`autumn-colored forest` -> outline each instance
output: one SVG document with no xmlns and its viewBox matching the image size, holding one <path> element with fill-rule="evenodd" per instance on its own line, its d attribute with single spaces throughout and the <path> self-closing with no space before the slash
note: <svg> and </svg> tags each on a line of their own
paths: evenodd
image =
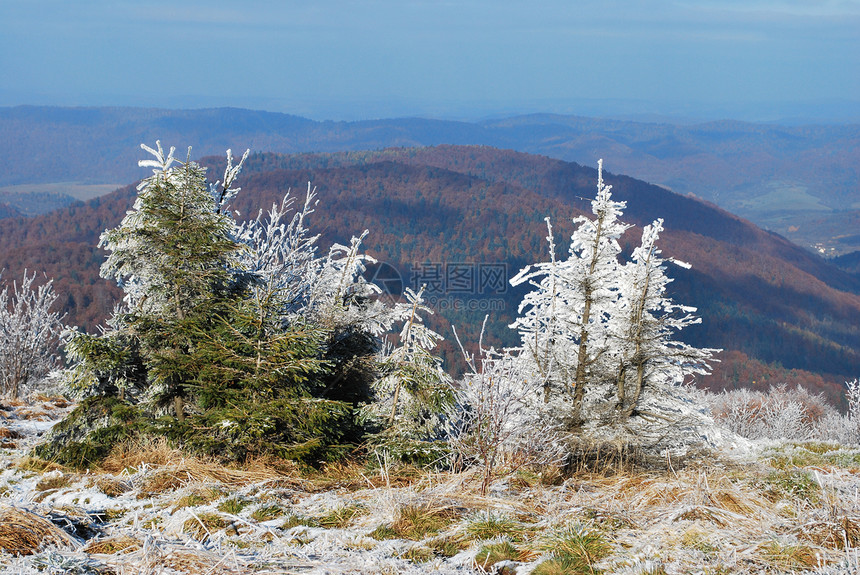
<svg viewBox="0 0 860 575">
<path fill-rule="evenodd" d="M 398 270 L 404 286 L 427 282 L 438 309 L 436 324 L 447 334 L 444 351 L 452 369 L 458 369 L 456 346 L 448 328 L 453 323 L 467 346 L 475 344 L 484 314 L 490 313 L 488 341 L 501 346 L 515 341 L 507 325 L 514 318 L 522 292 L 481 279 L 484 270 L 502 271 L 508 280 L 525 264 L 547 258 L 545 216 L 551 216 L 560 256 L 566 254 L 573 216 L 580 214 L 594 195 L 597 169 L 552 159 L 486 147 L 442 146 L 365 152 L 291 155 L 255 154 L 250 157 L 240 181 L 243 190 L 232 206 L 244 217 L 254 217 L 291 189 L 300 201 L 309 182 L 318 188 L 320 202 L 312 222 L 326 246 L 370 229 L 365 251 Z M 699 383 L 710 388 L 761 387 L 779 383 L 802 384 L 840 403 L 842 380 L 854 378 L 860 369 L 860 281 L 802 249 L 712 205 L 628 177 L 605 174 L 616 198 L 628 201 L 623 220 L 635 225 L 626 236 L 626 247 L 632 250 L 642 225 L 662 216 L 666 229 L 661 242 L 665 254 L 693 264 L 693 269 L 670 268 L 672 296 L 679 302 L 697 306 L 703 322 L 681 335 L 692 344 L 726 349 L 712 374 Z M 120 290 L 97 276 L 104 255 L 96 247 L 100 232 L 117 224 L 134 199 L 133 185 L 98 199 L 32 218 L 10 218 L 0 221 L 0 266 L 6 279 L 18 278 L 25 268 L 52 276 L 71 323 L 94 331 L 116 304 Z M 215 178 L 224 165 L 219 157 L 205 160 Z"/>
</svg>

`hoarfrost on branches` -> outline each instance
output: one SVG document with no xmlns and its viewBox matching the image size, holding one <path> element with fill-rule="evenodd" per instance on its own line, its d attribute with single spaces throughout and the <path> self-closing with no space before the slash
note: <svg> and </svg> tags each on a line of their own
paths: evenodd
<svg viewBox="0 0 860 575">
<path fill-rule="evenodd" d="M 482 335 L 479 341 L 477 354 L 469 354 L 457 338 L 469 370 L 456 387 L 456 408 L 452 416 L 454 430 L 450 441 L 455 452 L 469 462 L 475 462 L 483 468 L 482 494 L 486 494 L 496 469 L 502 466 L 512 470 L 524 465 L 535 466 L 555 464 L 563 459 L 563 449 L 558 431 L 536 402 L 534 391 L 541 385 L 528 382 L 533 375 L 524 370 L 525 364 L 507 350 L 498 353 L 494 348 L 484 348 Z"/>
<path fill-rule="evenodd" d="M 56 354 L 60 334 L 64 328 L 60 312 L 52 311 L 58 297 L 53 291 L 53 281 L 49 280 L 38 287 L 34 286 L 36 272 L 29 276 L 25 269 L 20 285 L 14 281 L 12 286 L 6 285 L 0 293 L 0 381 L 3 396 L 14 398 L 34 390 L 59 363 Z"/>
<path fill-rule="evenodd" d="M 715 393 L 703 393 L 702 398 L 709 406 L 717 422 L 738 435 L 750 439 L 806 441 L 836 441 L 844 445 L 860 445 L 860 383 L 856 380 L 846 382 L 847 413 L 841 414 L 819 394 L 814 394 L 802 387 L 789 388 L 783 384 L 772 386 L 765 392 L 742 388 Z"/>
<path fill-rule="evenodd" d="M 665 262 L 669 261 L 688 268 L 686 263 L 663 259 L 656 243 L 663 228 L 662 218 L 643 228 L 641 245 L 637 247 L 620 275 L 619 314 L 612 318 L 610 339 L 613 343 L 613 360 L 616 364 L 617 400 L 616 410 L 622 418 L 629 418 L 637 408 L 642 393 L 647 385 L 657 389 L 670 389 L 690 375 L 709 373 L 707 362 L 715 350 L 699 349 L 671 339 L 672 335 L 688 326 L 700 323 L 701 319 L 692 315 L 696 308 L 675 304 L 665 295 L 666 287 L 672 280 L 665 275 Z"/>
<path fill-rule="evenodd" d="M 275 203 L 265 216 L 262 210 L 256 219 L 239 224 L 236 232 L 237 238 L 250 248 L 240 253 L 239 260 L 240 268 L 253 277 L 252 288 L 253 296 L 275 321 L 288 321 L 306 308 L 309 304 L 322 267 L 316 256 L 318 235 L 312 235 L 305 224 L 317 204 L 316 190 L 309 185 L 301 208 L 290 215 L 294 210 L 295 198 L 288 192 L 279 204 Z"/>
<path fill-rule="evenodd" d="M 417 293 L 407 287 L 405 291 L 406 302 L 395 305 L 391 314 L 403 323 L 399 338 L 399 345 L 395 346 L 388 342 L 380 355 L 379 366 L 381 375 L 373 384 L 376 401 L 364 409 L 364 418 L 378 421 L 382 428 L 377 441 L 390 448 L 394 448 L 402 455 L 409 455 L 408 450 L 433 451 L 426 443 L 441 439 L 447 431 L 445 413 L 454 401 L 450 378 L 442 368 L 441 359 L 431 353 L 443 338 L 423 323 L 422 313 L 433 313 L 423 302 L 423 286 Z"/>
<path fill-rule="evenodd" d="M 520 317 L 510 326 L 520 332 L 522 354 L 544 381 L 542 393 L 545 402 L 560 401 L 565 404 L 563 417 L 574 427 L 584 422 L 583 407 L 606 381 L 601 381 L 610 370 L 607 364 L 610 347 L 610 321 L 620 303 L 618 285 L 621 249 L 618 241 L 629 226 L 618 220 L 626 203 L 611 200 L 611 187 L 603 183 L 602 160 L 599 165 L 597 195 L 592 204 L 595 220 L 582 216 L 573 219 L 577 227 L 572 236 L 568 258 L 562 261 L 555 260 L 552 230 L 548 223 L 551 261 L 527 267 L 510 281 L 514 286 L 527 282 L 536 289 L 526 295 L 519 307 Z"/>
<path fill-rule="evenodd" d="M 190 159 L 183 163 L 174 158 L 174 148 L 165 156 L 161 143 L 157 142 L 156 149 L 142 145 L 156 159 L 140 161 L 141 167 L 153 167 L 153 176 L 145 179 L 138 185 L 138 195 L 132 208 L 116 228 L 105 231 L 101 236 L 99 246 L 110 252 L 101 269 L 102 277 L 115 280 L 125 291 L 126 303 L 131 313 L 157 316 L 176 315 L 181 316 L 207 292 L 210 283 L 225 272 L 224 266 L 239 247 L 231 239 L 234 223 L 230 217 L 217 211 L 215 198 L 210 195 L 205 182 L 205 169 L 190 160 L 191 149 L 187 150 Z"/>
<path fill-rule="evenodd" d="M 694 348 L 671 339 L 674 333 L 700 320 L 692 315 L 694 308 L 676 304 L 666 297 L 666 285 L 671 281 L 665 274 L 665 263 L 675 261 L 662 258 L 656 243 L 662 230 L 662 219 L 644 227 L 641 244 L 634 251 L 629 262 L 621 263 L 619 239 L 630 226 L 619 220 L 626 203 L 612 200 L 611 187 L 604 183 L 601 160 L 598 171 L 597 194 L 591 205 L 594 218 L 577 216 L 567 259 L 556 260 L 552 226 L 548 223 L 549 261 L 526 267 L 510 281 L 514 285 L 528 283 L 534 289 L 525 296 L 519 308 L 520 317 L 511 325 L 522 336 L 518 351 L 529 378 L 523 379 L 546 406 L 545 411 L 564 427 L 573 430 L 609 424 L 628 425 L 631 418 L 638 415 L 658 420 L 682 415 L 696 418 L 679 386 L 690 376 L 709 372 L 707 364 L 715 350 Z"/>
<path fill-rule="evenodd" d="M 375 295 L 381 293 L 381 289 L 373 283 L 366 280 L 362 274 L 366 271 L 366 264 L 374 264 L 377 260 L 360 252 L 362 243 L 369 233 L 366 229 L 360 236 L 351 238 L 350 245 L 334 244 L 330 249 L 326 258 L 322 261 L 319 273 L 312 287 L 309 309 L 310 315 L 323 323 L 336 329 L 341 329 L 351 326 L 378 336 L 390 329 L 396 319 L 389 308 L 380 301 L 370 298 Z"/>
<path fill-rule="evenodd" d="M 245 161 L 247 160 L 250 150 L 246 149 L 239 163 L 234 165 L 233 160 L 232 150 L 228 149 L 226 152 L 226 166 L 223 180 L 216 181 L 215 183 L 210 185 L 210 193 L 215 201 L 218 212 L 225 212 L 228 210 L 230 201 L 237 195 L 241 188 L 233 187 L 234 181 L 238 176 Z"/>
</svg>

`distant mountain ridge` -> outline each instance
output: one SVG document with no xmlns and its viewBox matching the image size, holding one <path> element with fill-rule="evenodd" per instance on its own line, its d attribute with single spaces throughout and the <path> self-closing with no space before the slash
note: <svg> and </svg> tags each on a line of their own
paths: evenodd
<svg viewBox="0 0 860 575">
<path fill-rule="evenodd" d="M 560 255 L 564 255 L 572 228 L 570 218 L 583 212 L 595 191 L 596 169 L 558 160 L 483 146 L 442 146 L 328 154 L 253 154 L 239 180 L 243 190 L 232 207 L 250 218 L 280 199 L 290 187 L 300 195 L 309 181 L 318 187 L 320 204 L 311 224 L 324 235 L 324 242 L 348 242 L 350 235 L 369 229 L 367 252 L 396 269 L 404 283 L 416 287 L 433 265 L 457 264 L 475 273 L 481 265 L 504 265 L 507 280 L 523 265 L 547 259 L 544 216 L 552 217 Z M 694 264 L 692 269 L 670 268 L 676 301 L 698 306 L 703 325 L 690 328 L 683 338 L 695 345 L 726 348 L 710 384 L 717 387 L 802 383 L 825 392 L 835 402 L 840 396 L 840 383 L 860 370 L 860 281 L 816 256 L 717 207 L 632 178 L 605 173 L 615 198 L 628 201 L 623 220 L 636 225 L 625 238 L 626 251 L 635 246 L 639 229 L 656 217 L 664 217 L 667 226 L 661 242 L 665 254 Z M 0 264 L 12 278 L 25 267 L 53 276 L 70 316 L 68 321 L 92 328 L 109 313 L 120 294 L 116 287 L 97 277 L 104 255 L 95 247 L 100 232 L 117 224 L 133 200 L 135 188 L 131 187 L 39 217 L 0 221 Z M 502 345 L 514 342 L 508 327 L 522 293 L 505 285 L 503 290 L 449 290 L 432 294 L 440 328 L 454 323 L 467 342 L 476 340 L 484 314 L 492 313 L 489 340 Z M 223 157 L 205 158 L 213 179 L 223 168 Z M 445 349 L 450 359 L 458 354 L 449 336 Z"/>
<path fill-rule="evenodd" d="M 226 149 L 284 153 L 325 152 L 439 145 L 488 145 L 592 165 L 602 157 L 615 171 L 667 187 L 681 194 L 695 194 L 808 247 L 815 244 L 827 253 L 846 253 L 860 249 L 860 233 L 844 234 L 846 222 L 860 221 L 860 124 L 787 126 L 726 121 L 679 125 L 538 114 L 477 122 L 464 122 L 411 118 L 350 122 L 319 122 L 292 115 L 230 108 L 195 110 L 172 110 L 129 108 L 61 108 L 26 106 L 0 109 L 0 186 L 27 183 L 74 181 L 100 183 L 132 181 L 142 175 L 136 168 L 140 142 L 162 141 L 193 145 L 195 157 L 222 153 Z"/>
</svg>

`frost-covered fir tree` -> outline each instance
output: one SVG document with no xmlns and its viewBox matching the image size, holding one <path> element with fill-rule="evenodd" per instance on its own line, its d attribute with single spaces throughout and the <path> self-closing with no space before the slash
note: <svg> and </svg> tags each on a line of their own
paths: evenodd
<svg viewBox="0 0 860 575">
<path fill-rule="evenodd" d="M 374 421 L 381 431 L 371 437 L 371 443 L 388 450 L 401 458 L 426 461 L 438 455 L 438 442 L 446 435 L 444 416 L 453 404 L 454 396 L 450 378 L 442 368 L 442 360 L 432 353 L 442 337 L 424 324 L 422 313 L 433 313 L 423 302 L 423 286 L 417 293 L 409 288 L 405 290 L 406 302 L 396 305 L 394 311 L 403 323 L 397 347 L 389 344 L 382 352 L 379 367 L 380 376 L 373 385 L 376 400 L 364 408 L 364 417 L 369 421 Z"/>
<path fill-rule="evenodd" d="M 143 354 L 147 359 L 148 377 L 155 399 L 172 402 L 176 416 L 180 421 L 184 420 L 184 399 L 194 385 L 195 369 L 193 354 L 200 336 L 207 331 L 212 318 L 232 288 L 230 271 L 242 246 L 233 238 L 233 220 L 221 210 L 220 202 L 226 194 L 215 197 L 207 184 L 204 169 L 189 158 L 184 162 L 176 162 L 173 147 L 166 156 L 159 142 L 156 149 L 144 146 L 156 159 L 139 162 L 141 167 L 153 167 L 153 175 L 140 183 L 135 204 L 118 227 L 102 234 L 100 246 L 110 252 L 102 268 L 102 277 L 116 280 L 125 290 L 128 309 L 121 321 L 139 340 Z M 225 181 L 228 190 L 231 182 Z"/>
<path fill-rule="evenodd" d="M 539 375 L 540 385 L 533 384 L 532 395 L 542 399 L 543 406 L 534 407 L 573 431 L 608 424 L 626 425 L 633 415 L 668 420 L 665 407 L 672 404 L 668 411 L 676 414 L 695 412 L 695 408 L 679 407 L 685 400 L 677 395 L 677 388 L 689 375 L 706 373 L 713 350 L 695 348 L 673 340 L 675 332 L 700 321 L 691 314 L 695 309 L 673 303 L 666 295 L 665 263 L 656 244 L 662 225 L 661 219 L 644 228 L 641 245 L 635 249 L 630 262 L 622 263 L 619 239 L 630 226 L 619 221 L 626 203 L 612 200 L 610 187 L 603 182 L 602 160 L 599 164 L 597 194 L 592 203 L 593 219 L 583 216 L 573 219 L 577 227 L 572 236 L 568 259 L 560 261 L 555 258 L 552 229 L 549 225 L 550 261 L 525 268 L 511 282 L 515 285 L 527 282 L 534 288 L 520 304 L 520 316 L 511 326 L 520 332 L 519 360 L 532 372 Z"/>
<path fill-rule="evenodd" d="M 577 227 L 572 236 L 568 259 L 556 261 L 551 227 L 548 222 L 550 253 L 550 261 L 527 267 L 511 280 L 513 286 L 528 282 L 535 289 L 525 296 L 519 307 L 520 317 L 510 326 L 520 332 L 523 361 L 529 362 L 544 383 L 540 392 L 545 403 L 557 401 L 565 404 L 563 417 L 571 427 L 579 427 L 587 417 L 582 413 L 587 396 L 602 393 L 609 371 L 607 367 L 611 343 L 610 321 L 619 306 L 620 291 L 618 287 L 620 246 L 619 239 L 629 226 L 618 220 L 626 203 L 611 200 L 611 187 L 603 182 L 601 160 L 598 173 L 597 196 L 592 202 L 593 219 L 583 216 L 573 219 Z"/>
<path fill-rule="evenodd" d="M 666 262 L 689 269 L 689 264 L 672 259 L 664 259 L 656 243 L 662 230 L 663 219 L 659 219 L 643 228 L 641 242 L 619 274 L 620 298 L 621 307 L 611 321 L 612 358 L 617 362 L 616 382 L 617 416 L 621 419 L 627 419 L 636 411 L 644 413 L 643 392 L 650 392 L 651 398 L 646 398 L 645 403 L 693 375 L 710 373 L 707 363 L 715 350 L 697 348 L 673 339 L 675 333 L 690 325 L 700 323 L 701 319 L 692 315 L 696 308 L 676 304 L 666 296 L 666 287 L 672 280 L 666 276 Z"/>
<path fill-rule="evenodd" d="M 126 292 L 124 304 L 109 321 L 110 328 L 99 335 L 69 333 L 67 349 L 72 363 L 64 378 L 71 391 L 84 399 L 75 416 L 57 427 L 56 439 L 40 455 L 79 466 L 93 461 L 114 443 L 135 433 L 165 435 L 192 450 L 236 461 L 261 452 L 316 462 L 362 440 L 363 429 L 356 423 L 355 408 L 373 399 L 371 385 L 379 373 L 380 336 L 405 314 L 407 306 L 386 307 L 372 297 L 377 288 L 363 278 L 364 264 L 372 259 L 360 252 L 366 232 L 345 246 L 336 244 L 323 256 L 317 255 L 317 236 L 310 233 L 306 223 L 317 202 L 311 187 L 296 211 L 289 193 L 279 205 L 247 222 L 237 224 L 228 205 L 239 189 L 232 186 L 248 154 L 235 164 L 229 151 L 223 181 L 208 185 L 203 167 L 190 160 L 179 162 L 159 144 L 154 148 L 142 147 L 155 157 L 140 164 L 153 168 L 153 175 L 142 182 L 136 202 L 118 227 L 103 234 L 101 244 L 109 253 L 102 275 L 116 280 Z M 96 421 L 107 429 L 78 429 L 72 421 Z"/>
</svg>

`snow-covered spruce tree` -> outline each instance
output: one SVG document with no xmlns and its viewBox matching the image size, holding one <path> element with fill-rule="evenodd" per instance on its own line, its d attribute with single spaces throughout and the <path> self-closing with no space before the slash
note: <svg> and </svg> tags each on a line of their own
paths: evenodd
<svg viewBox="0 0 860 575">
<path fill-rule="evenodd" d="M 696 348 L 672 339 L 675 333 L 690 325 L 700 323 L 701 319 L 692 315 L 695 308 L 674 303 L 666 295 L 666 285 L 672 281 L 665 273 L 667 261 L 688 269 L 690 265 L 673 259 L 663 259 L 656 243 L 662 230 L 663 219 L 659 219 L 643 228 L 641 243 L 633 252 L 631 259 L 620 271 L 620 308 L 610 323 L 611 328 L 612 356 L 617 363 L 616 382 L 616 416 L 621 420 L 627 419 L 636 411 L 642 414 L 647 413 L 643 403 L 653 402 L 654 396 L 682 382 L 689 376 L 709 373 L 708 362 L 716 350 Z M 641 402 L 646 385 L 652 396 Z"/>
<path fill-rule="evenodd" d="M 542 398 L 544 406 L 535 403 L 535 409 L 558 421 L 568 430 L 580 432 L 606 426 L 617 429 L 630 428 L 632 416 L 660 428 L 688 416 L 706 425 L 695 406 L 685 405 L 677 390 L 689 375 L 706 373 L 713 350 L 695 348 L 673 340 L 674 333 L 700 320 L 691 315 L 696 309 L 673 303 L 666 295 L 665 261 L 656 245 L 663 222 L 659 220 L 643 229 L 642 244 L 635 249 L 630 262 L 621 263 L 619 240 L 629 226 L 619 220 L 626 203 L 611 200 L 611 187 L 603 183 L 602 162 L 599 163 L 597 197 L 591 202 L 595 218 L 580 217 L 573 219 L 578 226 L 572 236 L 569 258 L 558 262 L 551 254 L 550 261 L 525 268 L 511 281 L 515 286 L 528 281 L 535 289 L 526 295 L 520 307 L 521 316 L 511 326 L 520 332 L 519 358 L 541 383 L 532 385 L 533 396 Z M 595 434 L 608 437 L 618 435 L 613 432 Z M 550 251 L 554 251 L 550 226 Z"/>
<path fill-rule="evenodd" d="M 204 168 L 189 159 L 175 167 L 174 148 L 166 156 L 159 142 L 156 149 L 145 147 L 156 159 L 140 162 L 141 167 L 153 167 L 153 175 L 140 183 L 136 203 L 118 227 L 102 234 L 100 246 L 110 253 L 102 267 L 102 277 L 116 280 L 125 290 L 128 310 L 120 320 L 123 326 L 136 336 L 146 361 L 151 396 L 159 406 L 165 401 L 171 402 L 178 420 L 183 422 L 185 398 L 195 377 L 195 362 L 192 356 L 202 334 L 206 332 L 212 319 L 226 302 L 233 288 L 229 271 L 235 264 L 241 245 L 232 237 L 233 225 L 231 218 L 220 210 L 220 206 L 207 185 Z"/>
<path fill-rule="evenodd" d="M 56 355 L 60 334 L 63 329 L 61 314 L 52 309 L 57 299 L 51 280 L 34 288 L 35 271 L 31 277 L 25 270 L 20 285 L 14 281 L 11 289 L 7 284 L 0 293 L 0 393 L 6 397 L 16 398 L 33 390 L 58 363 Z"/>
<path fill-rule="evenodd" d="M 313 211 L 314 194 L 310 187 L 303 206 L 291 218 L 292 200 L 288 197 L 265 215 L 240 225 L 233 221 L 228 202 L 239 189 L 231 187 L 243 162 L 234 165 L 229 154 L 223 183 L 207 186 L 204 169 L 192 161 L 178 162 L 158 145 L 156 149 L 143 147 L 156 157 L 140 165 L 154 167 L 154 175 L 142 182 L 135 205 L 117 228 L 103 233 L 102 246 L 109 251 L 102 275 L 117 280 L 126 292 L 124 307 L 109 320 L 111 328 L 97 336 L 75 332 L 69 335 L 70 356 L 75 362 L 65 375 L 70 388 L 87 399 L 81 404 L 83 426 L 66 421 L 57 426 L 54 442 L 38 454 L 76 465 L 89 464 L 113 444 L 132 433 L 162 434 L 193 450 L 236 460 L 264 452 L 314 462 L 339 450 L 339 443 L 355 443 L 362 437 L 353 412 L 358 403 L 369 401 L 376 365 L 371 359 L 380 347 L 379 334 L 390 327 L 395 316 L 367 298 L 374 288 L 362 278 L 364 256 L 359 253 L 361 238 L 353 238 L 350 247 L 335 245 L 325 258 L 316 256 L 316 238 L 308 232 L 304 219 Z"/>
<path fill-rule="evenodd" d="M 611 200 L 611 186 L 604 185 L 601 160 L 599 165 L 597 195 L 591 204 L 595 219 L 582 216 L 573 219 L 578 226 L 572 236 L 568 258 L 562 261 L 555 260 L 551 226 L 548 222 L 551 261 L 526 267 L 510 281 L 514 286 L 527 282 L 536 289 L 525 296 L 519 307 L 520 316 L 511 326 L 521 334 L 521 358 L 530 364 L 544 383 L 539 393 L 546 404 L 559 403 L 556 416 L 565 420 L 568 427 L 577 428 L 588 418 L 582 411 L 588 393 L 600 394 L 611 372 L 608 366 L 612 342 L 610 320 L 617 312 L 619 304 L 620 237 L 630 227 L 618 220 L 626 203 Z"/>
<path fill-rule="evenodd" d="M 432 462 L 444 452 L 442 440 L 446 433 L 444 416 L 453 405 L 454 396 L 450 378 L 442 369 L 442 360 L 431 352 L 443 337 L 423 324 L 422 313 L 434 313 L 423 304 L 423 286 L 417 293 L 409 288 L 405 289 L 406 303 L 395 306 L 393 311 L 403 323 L 397 346 L 387 345 L 380 355 L 379 368 L 380 376 L 373 384 L 375 401 L 363 408 L 363 418 L 381 430 L 371 436 L 369 441 L 376 449 L 387 450 L 397 458 L 417 462 Z"/>
</svg>

